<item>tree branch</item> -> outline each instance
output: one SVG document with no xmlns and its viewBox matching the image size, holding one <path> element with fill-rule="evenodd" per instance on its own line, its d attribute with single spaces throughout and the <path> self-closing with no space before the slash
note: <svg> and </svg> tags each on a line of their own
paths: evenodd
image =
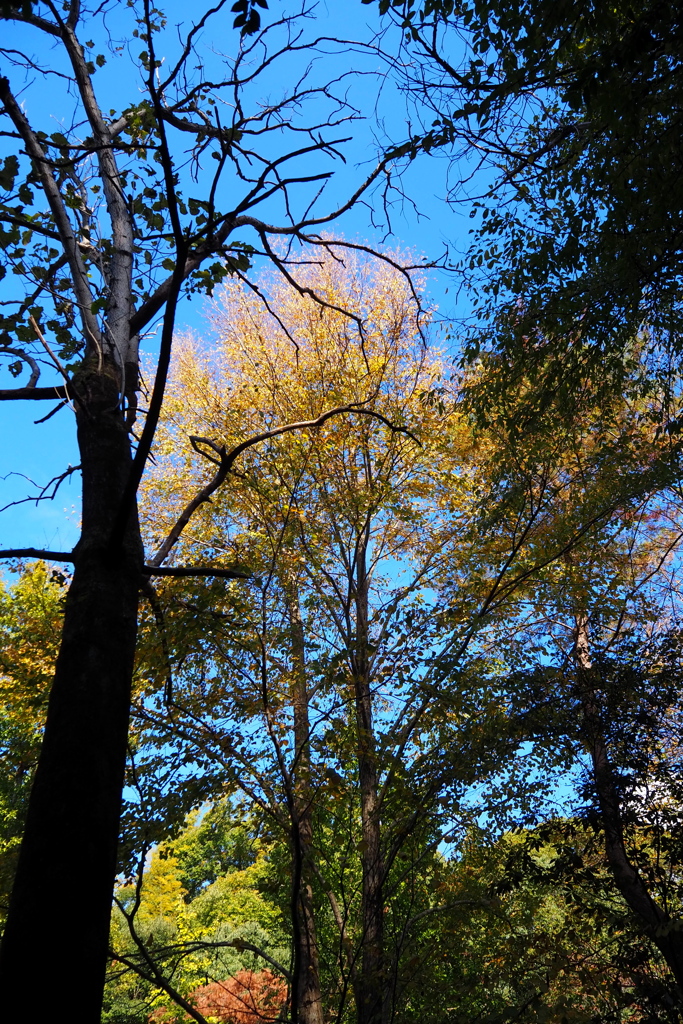
<svg viewBox="0 0 683 1024">
<path fill-rule="evenodd" d="M 141 958 L 149 968 L 148 972 L 144 972 L 142 968 L 135 965 L 134 961 L 122 956 L 113 956 L 117 961 L 125 964 L 142 976 L 154 983 L 171 997 L 175 1003 L 185 1011 L 198 1024 L 207 1024 L 206 1018 L 175 989 L 167 980 L 150 954 L 136 930 L 134 920 L 134 912 L 129 914 L 118 899 L 114 899 L 117 905 L 127 923 L 130 935 L 138 950 Z"/>
<path fill-rule="evenodd" d="M 109 129 L 95 96 L 83 49 L 74 32 L 80 4 L 74 1 L 68 19 L 62 30 L 62 38 L 70 60 L 84 109 L 93 133 L 99 172 L 112 230 L 112 250 L 106 275 L 108 288 L 106 341 L 113 349 L 122 375 L 128 362 L 130 303 L 134 241 L 132 217 L 120 178 Z"/>
<path fill-rule="evenodd" d="M 31 159 L 52 213 L 58 233 L 69 263 L 74 287 L 88 346 L 99 346 L 101 341 L 98 322 L 91 310 L 93 299 L 87 274 L 59 187 L 52 172 L 50 162 L 23 112 L 11 92 L 8 79 L 0 77 L 0 98 L 9 117 L 24 141 L 27 154 Z"/>
<path fill-rule="evenodd" d="M 5 558 L 32 558 L 43 559 L 51 561 L 74 562 L 73 552 L 67 552 L 53 551 L 34 548 L 18 548 L 16 549 L 10 549 L 0 550 L 0 559 Z"/>
<path fill-rule="evenodd" d="M 49 387 L 25 387 L 14 389 L 4 389 L 0 390 L 0 401 L 23 400 L 57 400 L 68 401 L 70 397 L 64 385 Z"/>
<path fill-rule="evenodd" d="M 394 432 L 404 433 L 420 444 L 413 434 L 406 428 L 396 426 L 380 413 L 362 407 L 366 402 L 358 402 L 336 407 L 320 415 L 317 419 L 286 424 L 253 436 L 239 443 L 229 451 L 209 439 L 191 435 L 190 441 L 194 450 L 219 467 L 212 480 L 188 503 L 160 548 L 150 561 L 151 566 L 161 565 L 187 525 L 195 511 L 204 503 L 210 500 L 211 495 L 222 485 L 238 456 L 251 447 L 264 441 L 291 431 L 320 427 L 333 416 L 355 412 L 375 418 L 382 422 Z M 202 444 L 214 452 L 217 459 L 201 449 Z"/>
<path fill-rule="evenodd" d="M 61 236 L 56 230 L 45 227 L 26 218 L 21 218 L 0 210 L 0 221 L 11 223 L 19 227 L 30 230 L 51 238 L 61 241 Z"/>
<path fill-rule="evenodd" d="M 269 224 L 257 218 L 246 215 L 236 216 L 234 222 L 234 227 L 247 226 L 253 227 L 258 233 L 297 235 L 310 228 L 330 223 L 352 208 L 358 200 L 368 189 L 387 167 L 391 160 L 383 159 L 346 202 L 335 210 L 323 217 L 307 219 L 301 223 L 288 226 L 277 226 Z"/>
<path fill-rule="evenodd" d="M 228 569 L 205 567 L 159 567 L 152 565 L 144 565 L 142 571 L 144 575 L 174 577 L 213 577 L 231 579 L 251 579 L 253 574 Z"/>
<path fill-rule="evenodd" d="M 169 299 L 175 274 L 170 274 L 147 300 L 132 316 L 130 320 L 130 335 L 133 336 L 140 333 L 149 323 Z M 197 247 L 185 260 L 181 278 L 183 281 L 202 265 L 203 261 L 220 250 L 234 226 L 231 217 L 224 217 L 220 229 L 216 232 L 211 240 Z"/>
<path fill-rule="evenodd" d="M 232 948 L 242 951 L 246 950 L 253 953 L 264 960 L 276 969 L 287 981 L 291 981 L 291 974 L 285 967 L 259 947 L 250 942 L 239 939 L 225 940 L 210 941 L 194 940 L 181 944 L 159 948 L 154 951 L 159 958 L 181 954 L 189 954 L 206 949 Z M 112 952 L 112 959 L 130 966 L 132 970 L 137 970 L 133 963 Z"/>
</svg>

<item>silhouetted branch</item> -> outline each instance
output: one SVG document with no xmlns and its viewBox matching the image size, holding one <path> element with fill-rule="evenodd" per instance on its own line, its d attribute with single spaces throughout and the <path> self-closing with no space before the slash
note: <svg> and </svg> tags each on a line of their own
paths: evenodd
<svg viewBox="0 0 683 1024">
<path fill-rule="evenodd" d="M 73 552 L 66 552 L 45 550 L 34 548 L 18 548 L 12 549 L 0 550 L 0 558 L 37 558 L 52 561 L 74 562 Z"/>
<path fill-rule="evenodd" d="M 62 385 L 50 387 L 25 387 L 14 389 L 0 389 L 0 401 L 13 400 L 57 400 L 68 401 L 69 397 L 66 387 Z"/>
<path fill-rule="evenodd" d="M 80 471 L 81 465 L 70 466 L 60 474 L 56 475 L 43 486 L 39 487 L 31 478 L 21 473 L 9 473 L 1 479 L 5 480 L 12 476 L 19 476 L 34 486 L 39 488 L 38 492 L 8 503 L 0 508 L 0 512 L 27 502 L 33 502 L 37 505 L 42 500 L 53 500 L 57 493 L 62 483 L 74 473 Z M 61 404 L 48 414 L 48 418 L 61 408 Z"/>
<path fill-rule="evenodd" d="M 420 444 L 416 437 L 406 428 L 394 425 L 381 413 L 363 407 L 369 399 L 364 402 L 350 403 L 327 411 L 314 420 L 301 421 L 280 426 L 253 436 L 239 443 L 229 451 L 209 439 L 191 435 L 190 441 L 194 450 L 219 468 L 212 480 L 188 503 L 165 540 L 154 557 L 150 561 L 150 566 L 159 566 L 167 556 L 199 506 L 210 500 L 211 495 L 222 485 L 238 456 L 251 447 L 261 442 L 292 431 L 319 427 L 334 416 L 353 412 L 367 415 L 382 422 L 394 432 L 403 433 L 409 436 L 415 443 Z M 216 459 L 199 446 L 205 446 L 215 453 Z"/>
</svg>

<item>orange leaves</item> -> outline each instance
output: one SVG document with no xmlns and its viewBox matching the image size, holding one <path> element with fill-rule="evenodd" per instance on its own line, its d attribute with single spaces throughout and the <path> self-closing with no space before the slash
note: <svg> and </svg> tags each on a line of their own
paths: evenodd
<svg viewBox="0 0 683 1024">
<path fill-rule="evenodd" d="M 244 969 L 222 982 L 214 982 L 195 991 L 192 997 L 197 1009 L 206 1017 L 216 1018 L 226 1024 L 257 1024 L 261 1022 L 275 1021 L 285 1005 L 287 997 L 287 987 L 283 980 L 277 977 L 267 970 L 256 972 Z"/>
<path fill-rule="evenodd" d="M 233 976 L 219 982 L 212 982 L 197 989 L 189 996 L 189 1000 L 206 1019 L 224 1024 L 266 1024 L 279 1018 L 287 1000 L 287 987 L 284 981 L 267 970 L 256 972 L 243 968 Z M 160 1008 L 150 1015 L 150 1024 L 160 1024 L 177 1019 L 176 1014 Z M 190 1019 L 188 1014 L 184 1019 Z"/>
</svg>

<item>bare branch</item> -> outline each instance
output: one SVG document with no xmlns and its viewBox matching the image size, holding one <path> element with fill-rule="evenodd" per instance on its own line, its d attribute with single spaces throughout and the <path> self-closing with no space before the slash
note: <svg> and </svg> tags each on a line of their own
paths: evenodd
<svg viewBox="0 0 683 1024">
<path fill-rule="evenodd" d="M 162 958 L 182 954 L 189 955 L 197 951 L 224 948 L 231 948 L 239 950 L 252 952 L 275 968 L 287 981 L 291 981 L 291 974 L 285 967 L 259 947 L 247 941 L 241 939 L 212 941 L 192 940 L 185 943 L 156 948 L 155 953 L 158 958 Z M 124 962 L 133 970 L 137 969 L 124 958 L 119 956 L 114 952 L 111 957 L 118 962 Z"/>
<path fill-rule="evenodd" d="M 59 36 L 60 32 L 59 28 L 48 20 L 41 17 L 32 12 L 28 14 L 24 13 L 18 5 L 16 6 L 20 9 L 12 12 L 12 18 L 17 21 L 25 22 L 34 26 L 51 35 Z"/>
<path fill-rule="evenodd" d="M 54 499 L 62 483 L 74 473 L 81 469 L 81 464 L 74 466 L 69 465 L 67 469 L 51 478 L 45 485 L 41 486 L 25 474 L 12 472 L 1 478 L 5 480 L 12 476 L 19 476 L 38 489 L 38 493 L 30 494 L 22 498 L 8 503 L 0 508 L 0 512 L 12 507 L 29 502 L 35 502 L 36 506 L 40 501 Z M 50 418 L 62 405 L 51 411 L 45 419 Z"/>
<path fill-rule="evenodd" d="M 46 422 L 54 416 L 58 412 L 63 408 L 71 403 L 66 400 L 61 400 L 52 410 L 42 417 L 36 420 L 34 420 L 34 424 L 38 425 Z"/>
<path fill-rule="evenodd" d="M 353 413 L 363 414 L 381 421 L 393 432 L 407 434 L 415 443 L 420 444 L 416 437 L 406 428 L 396 426 L 380 413 L 363 407 L 369 400 L 363 402 L 351 403 L 331 409 L 320 415 L 317 419 L 286 424 L 253 436 L 239 443 L 229 451 L 209 439 L 191 435 L 190 441 L 194 450 L 219 467 L 211 481 L 188 503 L 165 540 L 155 555 L 150 561 L 150 565 L 157 566 L 161 565 L 187 525 L 195 511 L 204 503 L 210 500 L 211 495 L 223 484 L 236 459 L 247 449 L 266 440 L 297 430 L 314 429 L 321 426 L 331 418 L 342 414 Z M 202 450 L 202 445 L 214 452 L 217 458 Z"/>
<path fill-rule="evenodd" d="M 260 233 L 283 235 L 291 234 L 296 235 L 313 227 L 330 223 L 352 208 L 360 198 L 386 169 L 391 160 L 386 159 L 381 161 L 374 170 L 365 180 L 345 203 L 324 217 L 312 218 L 298 224 L 287 226 L 276 226 L 247 215 L 241 215 L 235 218 L 234 227 L 245 226 L 250 226 Z"/>
<path fill-rule="evenodd" d="M 74 562 L 73 552 L 65 552 L 45 550 L 34 548 L 18 548 L 16 549 L 10 549 L 0 550 L 0 558 L 33 558 L 42 559 L 50 561 Z"/>
<path fill-rule="evenodd" d="M 0 401 L 23 400 L 56 400 L 69 401 L 69 396 L 66 388 L 63 384 L 51 387 L 26 387 L 14 389 L 4 389 L 0 390 Z"/>
</svg>

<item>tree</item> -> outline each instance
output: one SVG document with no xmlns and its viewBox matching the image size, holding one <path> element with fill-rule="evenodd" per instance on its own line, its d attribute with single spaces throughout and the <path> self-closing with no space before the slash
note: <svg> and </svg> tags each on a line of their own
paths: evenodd
<svg viewBox="0 0 683 1024">
<path fill-rule="evenodd" d="M 583 739 L 590 756 L 596 808 L 604 840 L 606 857 L 620 893 L 667 964 L 677 984 L 679 1005 L 683 1004 L 683 945 L 677 932 L 681 906 L 676 884 L 666 884 L 665 875 L 675 876 L 681 857 L 676 842 L 680 779 L 680 756 L 676 741 L 669 738 L 670 723 L 679 721 L 681 683 L 678 651 L 666 651 L 659 666 L 647 665 L 647 653 L 638 657 L 620 650 L 621 658 L 592 659 L 587 614 L 577 616 L 575 654 L 576 690 L 581 703 Z M 634 823 L 650 833 L 659 849 L 647 858 L 639 851 L 633 837 Z M 637 785 L 645 790 L 644 795 L 632 792 Z"/>
<path fill-rule="evenodd" d="M 252 971 L 242 971 L 221 983 L 213 982 L 195 992 L 196 1006 L 207 1017 L 216 1017 L 227 1024 L 254 1024 L 258 1021 L 273 1021 L 278 1020 L 283 1007 L 286 1003 L 286 985 L 269 971 L 265 970 L 257 974 Z"/>
<path fill-rule="evenodd" d="M 544 421 L 577 418 L 585 401 L 609 403 L 613 394 L 622 394 L 672 442 L 660 448 L 661 487 L 680 479 L 680 315 L 681 293 L 680 111 L 682 38 L 680 12 L 662 4 L 594 4 L 586 8 L 535 2 L 512 8 L 497 3 L 456 5 L 437 2 L 422 4 L 383 3 L 383 11 L 393 10 L 405 29 L 407 45 L 424 59 L 418 79 L 406 61 L 406 80 L 433 124 L 402 147 L 405 154 L 446 146 L 457 155 L 457 145 L 475 139 L 494 166 L 492 184 L 471 212 L 481 216 L 464 268 L 478 289 L 480 318 L 470 334 L 465 359 L 480 360 L 487 367 L 470 394 L 472 406 L 485 420 L 492 416 L 524 437 L 545 433 Z M 588 618 L 607 628 L 599 610 L 587 613 L 577 593 L 573 614 L 575 690 L 584 696 L 574 707 L 582 717 L 609 861 L 622 894 L 664 956 L 681 989 L 681 972 L 676 925 L 669 922 L 666 899 L 660 900 L 628 850 L 629 799 L 612 756 L 620 747 L 607 693 L 654 669 L 602 662 L 599 668 L 589 655 Z M 632 691 L 617 715 L 645 714 L 646 697 Z M 646 763 L 650 740 L 640 732 L 640 756 Z M 525 381 L 526 395 L 518 402 L 520 380 Z M 677 715 L 668 705 L 661 715 Z"/>
<path fill-rule="evenodd" d="M 589 543 L 581 543 L 544 578 L 536 578 L 530 589 L 533 626 L 520 632 L 516 654 L 511 650 L 510 698 L 528 723 L 529 739 L 540 744 L 567 741 L 578 764 L 583 763 L 589 809 L 584 811 L 604 843 L 605 861 L 634 924 L 662 956 L 678 986 L 662 992 L 662 1007 L 681 1005 L 680 943 L 677 923 L 680 915 L 678 817 L 681 759 L 676 733 L 681 712 L 679 572 L 680 514 L 677 490 L 657 493 L 604 526 Z"/>
<path fill-rule="evenodd" d="M 361 919 L 352 926 L 331 887 L 343 957 L 339 1000 L 351 983 L 360 1019 L 374 1020 L 388 996 L 382 937 L 385 872 L 381 859 L 377 764 L 368 629 L 378 632 L 377 665 L 389 658 L 397 671 L 402 655 L 391 652 L 391 620 L 401 616 L 432 574 L 435 553 L 427 541 L 412 555 L 418 525 L 431 513 L 424 501 L 433 467 L 404 424 L 410 413 L 427 416 L 418 399 L 436 373 L 421 353 L 411 290 L 395 271 L 376 272 L 333 251 L 333 259 L 307 272 L 307 285 L 327 304 L 324 314 L 289 288 L 274 289 L 269 314 L 236 289 L 230 295 L 229 313 L 221 316 L 217 356 L 208 367 L 187 343 L 176 372 L 174 401 L 169 406 L 167 457 L 177 465 L 189 431 L 195 431 L 189 458 L 232 449 L 240 436 L 282 418 L 314 424 L 324 404 L 356 407 L 355 423 L 324 425 L 285 448 L 264 433 L 264 452 L 245 452 L 225 498 L 208 506 L 184 539 L 219 552 L 228 547 L 228 564 L 247 566 L 263 580 L 261 593 L 238 609 L 230 593 L 213 607 L 215 627 L 206 633 L 195 596 L 189 604 L 196 657 L 224 666 L 225 681 L 214 684 L 210 717 L 197 701 L 186 636 L 171 645 L 172 659 L 185 647 L 183 672 L 174 678 L 170 720 L 155 725 L 168 733 L 167 746 L 191 738 L 230 771 L 229 778 L 260 804 L 289 837 L 293 862 L 292 920 L 294 952 L 293 993 L 301 1020 L 322 1020 L 314 889 L 320 886 L 321 861 L 313 825 L 322 813 L 319 794 L 326 759 L 337 771 L 342 752 L 326 757 L 314 746 L 321 728 L 334 714 L 361 774 Z M 228 756 L 245 716 L 262 718 L 265 747 L 251 735 L 247 764 L 238 751 Z M 171 479 L 163 463 L 157 480 L 167 509 L 180 511 L 194 485 L 178 497 L 179 471 Z M 382 566 L 390 557 L 405 565 L 406 580 L 382 613 L 379 593 L 390 593 Z M 339 310 L 352 304 L 362 322 L 363 349 L 349 345 L 349 326 Z M 227 647 L 220 620 L 225 615 L 240 623 L 241 631 Z M 253 387 L 262 395 L 260 411 L 254 413 L 250 393 Z M 394 489 L 394 476 L 402 479 L 402 497 Z M 157 519 L 152 526 L 159 536 L 166 530 Z M 236 672 L 243 682 L 226 684 Z M 291 714 L 291 735 L 283 728 Z"/>
<path fill-rule="evenodd" d="M 525 727 L 510 711 L 500 664 L 511 635 L 524 630 L 534 583 L 609 517 L 632 515 L 636 495 L 659 485 L 654 431 L 625 417 L 623 407 L 585 409 L 583 418 L 539 438 L 475 428 L 457 405 L 460 382 L 442 381 L 440 358 L 422 347 L 408 285 L 396 272 L 337 257 L 333 248 L 330 261 L 306 271 L 306 282 L 327 305 L 323 311 L 285 286 L 269 287 L 270 311 L 261 310 L 250 293 L 231 286 L 212 314 L 218 337 L 210 343 L 190 338 L 178 348 L 160 441 L 146 528 L 159 540 L 180 524 L 173 551 L 183 562 L 201 556 L 252 574 L 250 583 L 228 586 L 171 580 L 150 591 L 150 647 L 141 652 L 140 740 L 135 770 L 149 779 L 157 772 L 168 786 L 180 768 L 177 792 L 210 799 L 223 790 L 240 791 L 290 849 L 292 885 L 293 994 L 303 1020 L 307 997 L 296 986 L 305 963 L 315 1004 L 341 1016 L 351 996 L 360 1020 L 384 1021 L 411 997 L 410 947 L 422 919 L 441 910 L 426 882 L 440 840 L 469 821 L 468 788 L 493 789 L 487 810 L 500 824 L 514 814 L 529 821 L 544 791 L 536 777 L 530 785 L 517 781 L 530 756 L 519 749 Z M 218 493 L 196 479 L 208 460 L 215 475 L 260 426 L 262 441 L 230 463 L 230 484 Z M 348 323 L 339 312 L 352 297 L 362 323 L 363 349 L 349 344 Z M 284 418 L 311 427 L 286 443 L 267 428 Z M 317 413 L 328 404 L 358 408 L 354 415 L 321 423 Z M 539 774 L 566 755 L 539 747 Z M 177 803 L 160 791 L 155 803 L 171 822 Z M 184 509 L 202 506 L 187 526 Z"/>
<path fill-rule="evenodd" d="M 1 399 L 57 402 L 43 419 L 66 406 L 75 414 L 83 489 L 81 538 L 73 552 L 43 552 L 44 557 L 74 563 L 57 666 L 3 943 L 0 971 L 7 1013 L 19 1013 L 37 966 L 56 1005 L 61 1004 L 61 981 L 76 948 L 81 951 L 79 998 L 73 1020 L 94 1021 L 101 1002 L 125 758 L 139 587 L 146 577 L 165 570 L 145 564 L 135 496 L 151 450 L 163 402 L 177 307 L 182 295 L 208 290 L 227 273 L 245 277 L 256 254 L 264 254 L 292 282 L 297 272 L 273 247 L 272 238 L 325 247 L 317 232 L 351 207 L 388 169 L 386 158 L 337 205 L 323 211 L 321 189 L 332 173 L 323 165 L 337 156 L 349 110 L 329 79 L 296 78 L 292 88 L 264 106 L 250 97 L 277 64 L 313 52 L 305 38 L 305 17 L 283 18 L 243 39 L 234 57 L 208 58 L 200 40 L 227 10 L 222 0 L 176 38 L 161 12 L 147 0 L 121 11 L 127 37 L 139 39 L 139 58 L 108 36 L 104 9 L 89 10 L 75 0 L 64 8 L 49 1 L 4 10 L 6 18 L 26 35 L 28 53 L 9 47 L 2 52 L 17 82 L 0 78 L 4 138 L 13 146 L 2 167 L 0 225 L 9 306 L 3 306 L 1 345 L 15 375 L 29 369 L 26 386 L 0 392 Z M 161 318 L 158 361 L 140 436 L 133 444 L 140 384 L 139 343 Z M 22 74 L 39 73 L 60 87 L 61 130 L 55 132 L 28 91 L 17 99 Z M 61 884 L 78 862 L 82 895 L 78 912 L 64 921 Z M 118 62 L 114 111 L 104 83 L 99 98 L 97 83 L 108 60 Z M 239 4 L 245 32 L 257 28 L 254 5 Z M 30 54 L 36 39 L 49 48 L 49 65 Z M 44 386 L 37 384 L 42 362 L 50 366 L 52 379 Z M 131 101 L 118 99 L 126 81 L 136 82 Z M 259 218 L 257 208 L 271 211 L 274 224 Z M 318 100 L 330 105 L 321 117 Z M 250 231 L 256 246 L 242 239 Z"/>
<path fill-rule="evenodd" d="M 443 867 L 441 883 L 461 899 L 465 893 L 481 897 L 473 928 L 462 906 L 457 906 L 434 925 L 447 933 L 435 949 L 448 952 L 434 972 L 442 984 L 455 974 L 459 981 L 452 996 L 456 1019 L 469 1020 L 477 1012 L 496 1020 L 550 1021 L 654 1021 L 670 1024 L 680 1019 L 672 998 L 666 968 L 651 943 L 645 938 L 623 902 L 604 860 L 600 837 L 585 820 L 554 818 L 534 828 L 505 834 L 493 844 L 482 843 L 476 833 L 471 835 L 461 860 Z M 434 1000 L 433 1019 L 437 1020 L 438 1001 Z"/>
<path fill-rule="evenodd" d="M 525 423 L 551 405 L 555 414 L 567 414 L 587 378 L 600 388 L 620 391 L 630 370 L 635 339 L 644 333 L 649 359 L 645 379 L 660 397 L 662 423 L 677 433 L 677 401 L 665 369 L 680 356 L 681 249 L 680 100 L 682 87 L 683 25 L 678 9 L 661 2 L 577 5 L 531 0 L 526 4 L 426 2 L 380 0 L 380 10 L 403 27 L 405 51 L 399 62 L 415 120 L 425 127 L 395 149 L 410 158 L 436 149 L 454 160 L 450 200 L 469 205 L 476 224 L 472 244 L 459 269 L 469 283 L 478 315 L 467 340 L 466 357 L 475 360 L 480 352 L 497 353 L 497 370 L 481 400 L 483 407 L 492 386 L 503 395 L 521 370 L 535 384 L 519 414 Z M 472 151 L 483 164 L 484 176 L 475 176 L 477 199 L 471 201 Z"/>
<path fill-rule="evenodd" d="M 311 52 L 289 17 L 260 31 L 253 3 L 235 5 L 247 37 L 233 61 L 202 56 L 199 37 L 226 8 L 222 1 L 177 43 L 166 36 L 164 17 L 148 3 L 126 9 L 144 49 L 136 62 L 112 44 L 108 56 L 140 70 L 144 95 L 106 115 L 105 52 L 80 33 L 88 13 L 88 34 L 104 21 L 74 1 L 63 10 L 50 1 L 5 10 L 21 31 L 55 45 L 49 69 L 15 46 L 3 51 L 15 77 L 48 69 L 64 89 L 59 108 L 70 112 L 60 132 L 39 129 L 40 114 L 7 78 L 0 80 L 6 138 L 20 149 L 5 158 L 0 176 L 3 259 L 25 293 L 6 291 L 1 342 L 12 373 L 30 372 L 27 386 L 0 392 L 3 400 L 49 400 L 73 407 L 77 425 L 84 499 L 82 537 L 74 552 L 42 552 L 74 563 L 61 648 L 2 954 L 4 1005 L 19 1013 L 38 961 L 49 992 L 56 993 L 74 947 L 83 950 L 80 1015 L 92 1021 L 99 1005 L 119 819 L 139 587 L 151 576 L 216 573 L 228 579 L 243 575 L 239 566 L 163 566 L 190 517 L 224 483 L 242 451 L 278 436 L 275 420 L 231 449 L 197 439 L 200 450 L 217 462 L 215 478 L 186 507 L 153 557 L 145 560 L 134 499 L 160 417 L 178 300 L 189 291 L 208 290 L 227 273 L 248 281 L 251 261 L 263 254 L 310 299 L 295 247 L 279 251 L 273 237 L 336 252 L 319 233 L 383 178 L 391 158 L 454 141 L 459 129 L 507 161 L 502 180 L 530 199 L 540 234 L 524 218 L 489 216 L 484 231 L 505 239 L 503 262 L 521 269 L 491 286 L 513 293 L 499 314 L 490 376 L 479 376 L 507 416 L 510 381 L 525 375 L 531 402 L 519 403 L 503 446 L 495 447 L 502 471 L 487 562 L 476 545 L 441 589 L 448 613 L 411 618 L 424 625 L 429 642 L 459 629 L 455 654 L 435 667 L 439 685 L 415 698 L 420 714 L 401 752 L 408 750 L 427 709 L 436 708 L 435 738 L 412 775 L 378 741 L 371 666 L 376 659 L 367 619 L 369 509 L 359 497 L 337 508 L 326 498 L 324 478 L 307 484 L 328 524 L 344 512 L 351 526 L 339 663 L 328 657 L 325 680 L 342 671 L 356 716 L 340 731 L 364 781 L 359 805 L 363 936 L 357 1003 L 369 1021 L 388 1012 L 376 995 L 388 966 L 381 914 L 394 847 L 382 848 L 378 766 L 385 755 L 392 784 L 421 822 L 445 777 L 436 766 L 452 749 L 453 721 L 443 681 L 461 671 L 461 653 L 507 597 L 621 502 L 644 464 L 635 459 L 621 476 L 614 465 L 618 444 L 591 450 L 591 471 L 607 465 L 619 487 L 616 497 L 597 485 L 589 502 L 560 515 L 550 499 L 571 491 L 567 479 L 585 468 L 560 446 L 543 447 L 548 435 L 524 433 L 531 416 L 554 402 L 584 414 L 641 358 L 639 388 L 654 387 L 660 404 L 647 412 L 676 432 L 677 381 L 660 357 L 678 351 L 678 140 L 679 16 L 660 5 L 593 9 L 587 22 L 566 7 L 539 3 L 523 9 L 475 6 L 456 10 L 480 54 L 495 56 L 491 74 L 475 61 L 459 71 L 442 58 L 439 33 L 453 13 L 449 4 L 425 6 L 427 36 L 406 8 L 406 27 L 426 57 L 466 98 L 432 130 L 393 149 L 352 195 L 329 212 L 309 204 L 327 179 L 324 161 L 337 155 L 336 130 L 350 113 L 329 82 L 301 82 L 276 102 L 250 107 L 248 92 L 290 57 Z M 289 679 L 289 709 L 298 708 L 293 771 L 278 771 L 289 796 L 286 821 L 302 872 L 308 862 L 306 706 L 301 674 Z M 305 421 L 312 430 L 359 403 L 367 465 L 354 466 L 353 483 L 376 497 L 366 466 L 374 466 L 378 434 L 393 455 L 406 437 L 386 415 L 370 408 L 376 396 L 366 391 Z M 281 642 L 294 663 L 302 664 L 298 617 L 305 626 L 296 560 L 276 581 Z M 139 378 L 138 341 L 163 311 L 160 357 L 142 431 L 133 452 Z M 61 885 L 77 857 L 82 865 L 83 912 L 64 921 Z M 587 394 L 575 382 L 603 383 L 594 371 L 598 352 L 609 354 L 608 388 Z M 442 481 L 446 516 L 458 517 L 458 473 Z M 295 872 L 299 935 L 307 935 L 306 879 Z M 533 87 L 544 118 L 529 124 L 520 105 Z M 311 563 L 325 580 L 324 546 L 308 540 Z M 420 414 L 439 412 L 439 386 L 430 387 Z M 625 162 L 626 142 L 638 156 L 657 146 L 662 164 L 639 158 Z M 677 455 L 676 445 L 659 460 L 671 479 Z M 469 771 L 485 771 L 486 749 L 470 757 Z M 399 536 L 413 510 L 400 507 L 394 523 Z M 631 495 L 652 486 L 656 471 L 651 467 Z M 50 382 L 38 387 L 41 359 L 52 368 Z M 247 644 L 239 657 L 268 661 Z M 297 113 L 309 98 L 314 102 L 309 122 Z M 284 743 L 269 719 L 273 752 Z M 473 613 L 464 617 L 455 579 Z M 319 115 L 317 100 L 331 101 L 331 114 Z M 288 550 L 295 553 L 305 531 L 298 530 Z M 331 614 L 321 587 L 319 614 Z M 501 254 L 474 254 L 495 265 Z M 547 119 L 542 104 L 558 98 Z M 359 367 L 367 354 L 360 332 Z M 228 96 L 229 125 L 219 100 Z M 416 694 L 425 680 L 410 676 Z M 215 155 L 215 174 L 203 167 Z"/>
</svg>

